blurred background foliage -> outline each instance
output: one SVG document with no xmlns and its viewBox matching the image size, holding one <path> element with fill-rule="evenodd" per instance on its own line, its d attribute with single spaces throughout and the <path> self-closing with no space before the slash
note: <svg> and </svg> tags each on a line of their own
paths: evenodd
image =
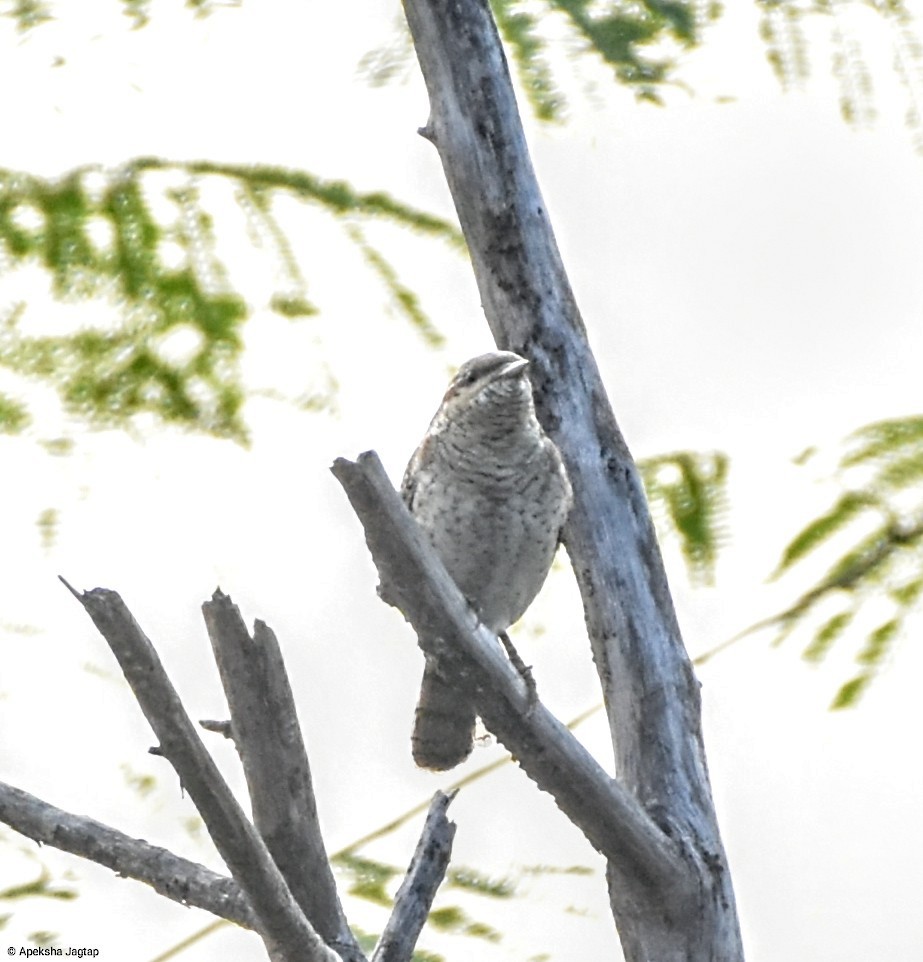
<svg viewBox="0 0 923 962">
<path fill-rule="evenodd" d="M 17 296 L 0 295 L 0 435 L 32 433 L 51 455 L 68 455 L 74 441 L 44 438 L 23 386 L 39 384 L 54 392 L 65 412 L 91 428 L 129 429 L 139 415 L 158 423 L 246 444 L 243 325 L 253 312 L 222 255 L 215 197 L 232 198 L 242 218 L 233 228 L 250 239 L 255 254 L 272 259 L 281 282 L 263 306 L 294 322 L 320 312 L 309 296 L 310 266 L 294 250 L 278 210 L 286 199 L 321 211 L 341 226 L 389 301 L 428 343 L 439 344 L 442 335 L 382 249 L 369 242 L 364 226 L 378 220 L 434 239 L 463 254 L 464 243 L 455 225 L 382 192 L 362 192 L 343 180 L 301 170 L 171 158 L 128 158 L 115 170 L 89 165 L 48 178 L 0 168 L 0 284 L 30 270 L 43 273 L 57 302 L 101 304 L 100 322 L 45 329 Z M 915 415 L 867 425 L 848 437 L 837 475 L 840 492 L 831 505 L 790 540 L 774 574 L 805 580 L 804 570 L 823 564 L 822 574 L 783 611 L 751 627 L 772 629 L 779 640 L 796 633 L 807 636 L 804 658 L 819 662 L 847 638 L 856 646 L 853 671 L 833 697 L 833 707 L 854 706 L 888 659 L 923 594 L 923 416 Z M 490 0 L 521 91 L 539 122 L 566 123 L 569 102 L 593 88 L 581 70 L 602 71 L 647 103 L 663 105 L 667 91 L 684 90 L 679 68 L 689 52 L 707 43 L 708 31 L 724 10 L 712 0 Z M 752 0 L 767 62 L 785 89 L 806 84 L 822 50 L 837 85 L 840 113 L 846 122 L 861 127 L 874 123 L 876 82 L 864 53 L 863 25 L 873 16 L 888 25 L 895 73 L 906 96 L 906 125 L 916 148 L 923 152 L 923 47 L 909 6 L 899 0 Z M 711 584 L 720 547 L 727 539 L 726 454 L 682 451 L 645 459 L 639 464 L 661 538 L 676 540 L 693 584 Z M 396 3 L 394 34 L 362 59 L 358 70 L 372 85 L 398 81 L 416 67 L 409 35 Z M 387 903 L 396 868 L 346 851 L 336 860 L 354 895 Z M 62 0 L 0 0 L 0 13 L 24 34 L 52 21 Z M 27 897 L 74 898 L 77 892 L 54 883 L 43 867 L 37 878 L 0 892 L 0 929 L 7 917 L 1 909 Z M 452 885 L 492 899 L 514 896 L 519 880 L 491 881 L 461 868 L 452 874 Z M 490 940 L 494 931 L 452 905 L 430 922 Z M 111 0 L 138 30 L 157 14 L 151 0 Z M 231 10 L 245 0 L 185 0 L 194 18 Z M 39 536 L 47 547 L 54 543 L 58 513 L 51 507 L 38 520 Z M 588 870 L 536 867 L 535 873 Z M 34 933 L 37 945 L 50 941 L 50 933 Z"/>
<path fill-rule="evenodd" d="M 779 641 L 796 631 L 810 636 L 803 655 L 809 661 L 820 662 L 848 631 L 862 639 L 854 656 L 855 672 L 835 693 L 832 708 L 852 707 L 887 661 L 909 615 L 919 609 L 923 591 L 923 415 L 875 422 L 857 430 L 845 441 L 845 450 L 840 460 L 836 479 L 841 492 L 829 509 L 805 526 L 787 545 L 773 577 L 780 577 L 798 565 L 825 564 L 824 573 L 785 610 L 760 625 L 775 629 Z"/>
<path fill-rule="evenodd" d="M 294 322 L 319 312 L 308 295 L 310 266 L 296 254 L 278 210 L 283 199 L 315 207 L 339 223 L 387 298 L 428 343 L 439 344 L 440 332 L 381 248 L 370 243 L 363 226 L 376 220 L 431 237 L 462 253 L 464 243 L 455 225 L 382 192 L 362 192 L 344 181 L 286 168 L 148 157 L 128 159 L 115 170 L 89 165 L 46 180 L 27 172 L 0 169 L 0 282 L 29 270 L 44 272 L 53 297 L 62 303 L 91 302 L 107 306 L 98 323 L 38 324 L 23 299 L 0 299 L 0 433 L 40 435 L 22 382 L 51 389 L 65 412 L 90 427 L 129 429 L 140 414 L 165 425 L 246 443 L 243 325 L 253 311 L 221 254 L 221 232 L 236 229 L 274 263 L 280 282 L 264 306 Z M 890 599 L 894 611 L 867 634 L 855 674 L 835 696 L 838 707 L 853 704 L 883 663 L 922 584 L 918 514 L 904 506 L 920 488 L 920 419 L 912 416 L 863 429 L 852 439 L 855 449 L 843 462 L 844 479 L 865 470 L 864 479 L 790 542 L 777 573 L 787 572 L 845 530 L 864 532 L 816 585 L 771 622 L 787 633 L 820 617 L 805 656 L 819 661 L 846 632 L 869 597 Z M 705 0 L 490 0 L 520 87 L 539 121 L 565 123 L 569 98 L 585 95 L 587 87 L 568 74 L 590 62 L 644 101 L 661 104 L 666 90 L 683 88 L 679 73 L 684 56 L 707 40 L 709 27 L 722 15 L 722 4 Z M 755 0 L 757 24 L 769 64 L 782 85 L 795 88 L 809 78 L 818 37 L 824 35 L 845 121 L 860 125 L 874 121 L 874 81 L 863 54 L 862 25 L 875 16 L 888 26 L 895 70 L 907 97 L 906 123 L 918 147 L 922 146 L 920 102 L 923 52 L 911 11 L 900 0 Z M 693 583 L 709 583 L 725 533 L 728 457 L 717 453 L 680 452 L 648 459 L 640 465 L 661 536 L 676 539 Z M 395 33 L 358 65 L 370 83 L 390 83 L 413 68 L 413 53 L 405 25 L 395 4 Z M 56 0 L 0 0 L 0 15 L 14 20 L 18 31 L 30 32 L 55 19 Z M 146 0 L 115 0 L 134 28 L 143 28 L 157 10 Z M 191 17 L 230 11 L 244 0 L 186 0 Z M 218 208 L 230 196 L 241 216 L 234 228 L 217 224 Z M 44 542 L 53 543 L 57 517 L 51 507 L 39 527 Z M 43 442 L 51 454 L 69 454 L 73 442 Z M 842 608 L 826 612 L 835 598 Z"/>
<path fill-rule="evenodd" d="M 727 500 L 726 484 L 729 461 L 725 454 L 718 452 L 699 452 L 683 451 L 640 460 L 638 464 L 649 500 L 660 539 L 671 538 L 677 541 L 693 584 L 713 584 L 719 550 L 726 536 Z"/>
<path fill-rule="evenodd" d="M 430 342 L 439 336 L 384 254 L 365 240 L 362 223 L 377 218 L 439 239 L 460 250 L 464 245 L 456 228 L 441 219 L 398 202 L 384 193 L 360 193 L 346 183 L 282 168 L 138 158 L 111 172 L 93 166 L 70 171 L 54 181 L 0 168 L 0 276 L 37 267 L 47 273 L 53 297 L 66 303 L 93 299 L 107 306 L 99 326 L 81 326 L 59 333 L 37 333 L 24 319 L 26 304 L 17 301 L 0 307 L 0 366 L 15 375 L 53 387 L 66 411 L 94 427 L 126 427 L 137 414 L 151 414 L 158 422 L 244 442 L 248 433 L 241 414 L 246 391 L 238 364 L 244 344 L 240 329 L 251 311 L 221 257 L 214 222 L 216 199 L 208 193 L 216 183 L 231 193 L 243 216 L 234 228 L 273 261 L 281 282 L 266 307 L 292 320 L 316 313 L 299 263 L 275 212 L 284 196 L 316 207 L 340 222 L 394 302 Z M 33 420 L 25 400 L 6 391 L 0 395 L 0 432 L 21 433 Z"/>
</svg>

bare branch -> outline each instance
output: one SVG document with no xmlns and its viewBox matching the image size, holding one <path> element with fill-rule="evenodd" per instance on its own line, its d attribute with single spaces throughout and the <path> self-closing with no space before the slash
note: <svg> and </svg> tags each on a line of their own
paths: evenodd
<svg viewBox="0 0 923 962">
<path fill-rule="evenodd" d="M 564 455 L 576 501 L 565 532 L 565 542 L 581 591 L 594 658 L 601 680 L 620 782 L 684 851 L 687 878 L 700 888 L 698 913 L 651 898 L 632 875 L 634 865 L 609 860 L 611 902 L 627 959 L 741 959 L 742 951 L 732 885 L 714 811 L 702 740 L 698 686 L 682 641 L 640 477 L 611 410 L 562 261 L 530 159 L 504 54 L 487 0 L 404 0 L 404 7 L 431 103 L 427 129 L 438 151 L 469 249 L 485 314 L 498 345 L 529 358 L 538 418 Z"/>
<path fill-rule="evenodd" d="M 218 850 L 237 881 L 247 893 L 271 957 L 288 962 L 340 962 L 339 957 L 327 947 L 302 914 L 262 839 L 247 819 L 199 737 L 150 642 L 116 592 L 100 588 L 75 594 L 113 651 L 132 690 L 159 741 L 162 754 L 170 761 L 201 815 Z"/>
<path fill-rule="evenodd" d="M 216 734 L 220 734 L 224 738 L 233 740 L 233 733 L 231 721 L 229 720 L 199 719 L 199 725 L 202 729 Z"/>
<path fill-rule="evenodd" d="M 246 928 L 256 929 L 255 918 L 247 898 L 235 881 L 143 840 L 132 838 L 100 822 L 62 810 L 26 792 L 0 782 L 0 820 L 28 838 L 97 863 L 113 870 L 117 875 L 146 883 L 159 894 L 184 905 L 203 909 Z"/>
<path fill-rule="evenodd" d="M 290 685 L 276 637 L 266 624 L 257 620 L 251 639 L 237 607 L 220 589 L 203 606 L 204 617 L 230 709 L 234 741 L 244 767 L 255 824 L 299 905 L 318 934 L 348 962 L 366 962 L 349 928 L 336 892 L 336 886 L 321 833 L 308 758 L 302 736 Z"/>
<path fill-rule="evenodd" d="M 666 892 L 673 892 L 688 879 L 675 845 L 659 830 L 632 796 L 608 776 L 581 744 L 542 704 L 533 702 L 523 680 L 504 657 L 495 636 L 477 622 L 475 616 L 391 484 L 375 452 L 365 452 L 355 463 L 339 458 L 331 469 L 343 486 L 366 531 L 366 539 L 380 575 L 382 598 L 399 608 L 412 623 L 422 644 L 437 645 L 439 657 L 452 666 L 452 676 L 467 688 L 485 724 L 511 752 L 529 776 L 555 797 L 559 806 L 599 850 Z"/>
<path fill-rule="evenodd" d="M 420 934 L 429 914 L 436 892 L 444 877 L 449 863 L 456 826 L 446 816 L 447 807 L 455 796 L 438 791 L 431 803 L 421 836 L 406 875 L 396 896 L 392 913 L 372 956 L 372 962 L 409 962 Z"/>
</svg>

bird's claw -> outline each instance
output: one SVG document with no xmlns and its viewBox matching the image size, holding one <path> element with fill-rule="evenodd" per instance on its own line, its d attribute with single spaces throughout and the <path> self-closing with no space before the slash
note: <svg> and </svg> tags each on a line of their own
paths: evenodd
<svg viewBox="0 0 923 962">
<path fill-rule="evenodd" d="M 525 664 L 509 637 L 506 631 L 502 631 L 498 635 L 512 665 L 523 679 L 527 692 L 527 709 L 530 713 L 538 703 L 537 687 L 531 667 Z"/>
</svg>

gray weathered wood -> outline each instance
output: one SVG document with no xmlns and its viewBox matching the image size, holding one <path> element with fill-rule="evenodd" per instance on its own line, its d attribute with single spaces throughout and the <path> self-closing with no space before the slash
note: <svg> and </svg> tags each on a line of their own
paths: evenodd
<svg viewBox="0 0 923 962">
<path fill-rule="evenodd" d="M 308 921 L 328 946 L 333 947 L 345 962 L 365 962 L 365 958 L 349 928 L 340 901 L 321 832 L 308 757 L 298 721 L 294 699 L 276 636 L 264 622 L 256 621 L 252 638 L 235 603 L 219 590 L 201 607 L 230 710 L 232 735 L 243 766 L 255 825 Z"/>
<path fill-rule="evenodd" d="M 365 529 L 366 539 L 381 578 L 380 596 L 401 610 L 416 630 L 420 644 L 449 667 L 454 678 L 468 689 L 478 714 L 536 784 L 554 797 L 559 807 L 584 833 L 593 846 L 639 880 L 676 900 L 683 900 L 679 890 L 688 881 L 677 843 L 665 836 L 626 789 L 610 778 L 568 729 L 536 699 L 505 656 L 495 635 L 477 621 L 476 617 L 389 480 L 375 452 L 365 452 L 355 463 L 339 458 L 332 467 Z"/>
<path fill-rule="evenodd" d="M 421 931 L 426 922 L 436 893 L 444 878 L 450 859 L 456 827 L 445 815 L 454 795 L 437 792 L 430 805 L 420 838 L 404 879 L 396 895 L 392 912 L 372 955 L 372 962 L 410 962 Z"/>
<path fill-rule="evenodd" d="M 609 861 L 609 879 L 612 907 L 627 960 L 738 962 L 743 956 L 731 881 L 713 807 L 701 735 L 699 690 L 681 636 L 639 476 L 610 407 L 552 231 L 529 156 L 502 48 L 486 0 L 403 0 L 432 109 L 424 132 L 437 148 L 469 248 L 484 311 L 498 346 L 529 357 L 539 419 L 564 454 L 575 493 L 575 505 L 564 538 L 580 586 L 594 658 L 600 675 L 620 781 L 683 850 L 686 870 L 698 889 L 695 910 L 663 904 L 617 861 Z"/>
<path fill-rule="evenodd" d="M 26 837 L 97 863 L 110 869 L 120 877 L 133 879 L 145 883 L 161 895 L 181 904 L 199 908 L 246 928 L 256 929 L 256 920 L 248 899 L 234 879 L 220 875 L 201 865 L 180 857 L 163 848 L 129 836 L 96 820 L 65 811 L 13 786 L 0 783 L 0 821 Z"/>
<path fill-rule="evenodd" d="M 161 752 L 178 773 L 184 789 L 194 802 L 218 850 L 233 875 L 247 895 L 271 958 L 288 962 L 341 962 L 338 956 L 321 939 L 304 916 L 259 834 L 248 820 L 198 736 L 151 643 L 116 592 L 99 588 L 83 593 L 71 589 L 109 645 L 158 740 Z"/>
</svg>

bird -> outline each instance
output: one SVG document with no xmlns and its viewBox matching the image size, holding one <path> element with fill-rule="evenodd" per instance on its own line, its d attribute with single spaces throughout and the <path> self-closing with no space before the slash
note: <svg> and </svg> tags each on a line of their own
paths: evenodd
<svg viewBox="0 0 923 962">
<path fill-rule="evenodd" d="M 520 618 L 541 589 L 553 561 L 572 502 L 572 490 L 562 456 L 537 420 L 526 358 L 509 351 L 494 351 L 472 358 L 461 365 L 405 471 L 401 487 L 402 498 L 481 623 L 507 643 L 506 630 Z M 411 740 L 413 759 L 419 767 L 446 772 L 466 759 L 473 748 L 476 714 L 469 697 L 445 673 L 445 668 L 428 653 Z"/>
</svg>

